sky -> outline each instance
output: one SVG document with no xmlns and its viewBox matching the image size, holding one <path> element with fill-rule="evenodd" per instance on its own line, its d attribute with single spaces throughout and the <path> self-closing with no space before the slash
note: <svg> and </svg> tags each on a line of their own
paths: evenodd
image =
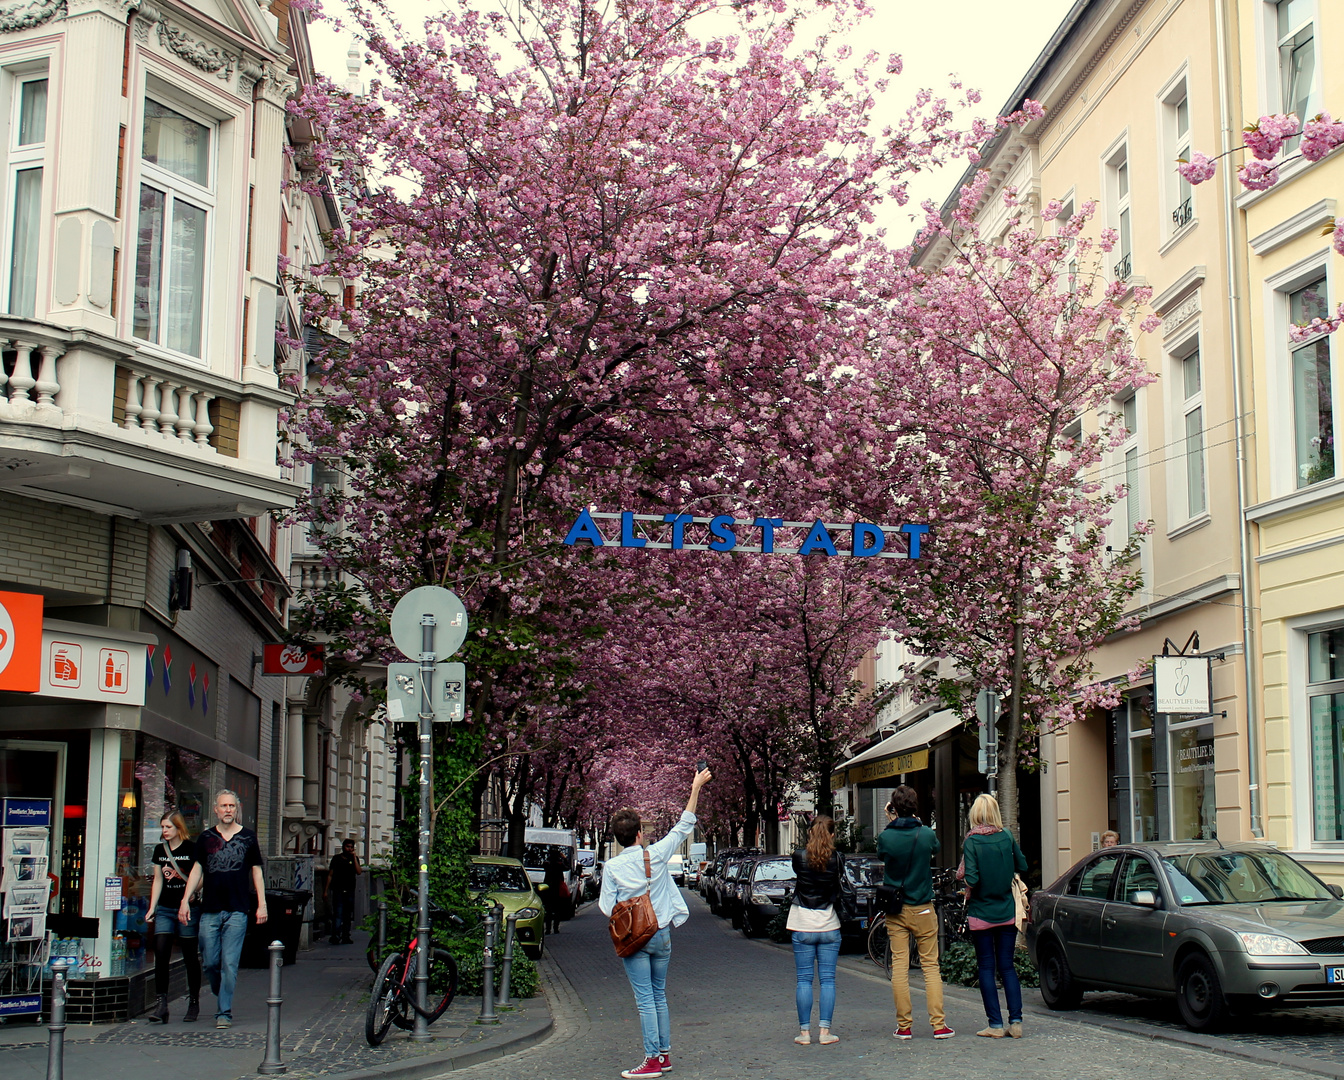
<svg viewBox="0 0 1344 1080">
<path fill-rule="evenodd" d="M 934 3 L 905 0 L 873 0 L 876 13 L 862 24 L 859 39 L 851 42 L 857 55 L 873 48 L 881 54 L 900 52 L 904 63 L 903 75 L 894 78 L 874 112 L 878 122 L 894 122 L 906 111 L 921 86 L 946 92 L 950 75 L 957 75 L 967 88 L 979 88 L 986 117 L 1000 109 L 1069 10 L 1074 0 L 1026 0 L 1011 5 L 1003 0 L 944 0 Z M 926 198 L 941 204 L 961 175 L 964 162 L 916 178 L 911 184 L 911 202 L 904 210 L 889 204 L 881 218 L 893 239 L 902 242 L 913 234 L 912 214 Z M 318 69 L 341 84 L 347 78 L 346 57 L 351 41 L 350 33 L 337 34 L 326 23 L 312 26 L 310 36 Z M 408 29 L 442 7 L 438 0 L 389 0 Z M 334 13 L 340 12 L 342 0 L 324 0 L 324 6 Z M 478 0 L 483 11 L 494 7 L 500 0 Z"/>
</svg>

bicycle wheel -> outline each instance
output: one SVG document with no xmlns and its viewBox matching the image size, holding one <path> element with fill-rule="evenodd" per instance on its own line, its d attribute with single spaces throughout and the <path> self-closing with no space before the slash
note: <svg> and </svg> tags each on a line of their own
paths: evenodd
<svg viewBox="0 0 1344 1080">
<path fill-rule="evenodd" d="M 403 954 L 393 953 L 384 960 L 374 981 L 369 1004 L 366 1014 L 366 1039 L 370 1046 L 379 1046 L 392 1025 L 405 1017 L 407 1003 L 401 990 L 404 962 Z"/>
<path fill-rule="evenodd" d="M 869 930 L 867 946 L 868 956 L 873 963 L 884 971 L 889 980 L 891 976 L 891 962 L 890 939 L 886 926 L 886 920 L 884 915 L 878 915 Z"/>
<path fill-rule="evenodd" d="M 406 998 L 412 1010 L 425 1017 L 428 1022 L 436 1021 L 450 1005 L 456 994 L 458 983 L 458 971 L 455 959 L 446 949 L 434 948 L 431 957 L 427 1009 L 422 1010 L 415 1004 L 414 969 L 407 979 Z"/>
</svg>

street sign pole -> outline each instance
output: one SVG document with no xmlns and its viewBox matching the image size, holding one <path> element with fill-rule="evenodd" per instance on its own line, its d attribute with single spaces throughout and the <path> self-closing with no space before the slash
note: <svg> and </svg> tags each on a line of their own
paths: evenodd
<svg viewBox="0 0 1344 1080">
<path fill-rule="evenodd" d="M 430 941 L 428 861 L 430 857 L 430 845 L 433 710 L 432 689 L 435 660 L 435 638 L 436 620 L 433 614 L 425 613 L 421 615 L 422 645 L 420 656 L 420 677 L 421 705 L 418 715 L 418 734 L 420 758 L 419 794 L 420 801 L 419 856 L 418 862 L 417 947 L 415 983 L 415 999 L 417 1006 L 411 1037 L 412 1041 L 431 1041 L 427 1020 Z"/>
</svg>

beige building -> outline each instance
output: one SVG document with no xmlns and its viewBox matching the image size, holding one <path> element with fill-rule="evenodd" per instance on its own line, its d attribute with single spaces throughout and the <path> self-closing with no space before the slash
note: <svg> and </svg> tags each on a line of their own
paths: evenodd
<svg viewBox="0 0 1344 1080">
<path fill-rule="evenodd" d="M 1250 630 L 1243 601 L 1249 539 L 1243 530 L 1239 446 L 1253 427 L 1237 403 L 1250 365 L 1234 337 L 1229 267 L 1243 254 L 1229 237 L 1228 204 L 1215 184 L 1192 189 L 1176 173 L 1177 158 L 1218 145 L 1226 117 L 1229 83 L 1220 73 L 1219 56 L 1236 57 L 1219 44 L 1219 0 L 1079 0 L 1001 112 L 1013 111 L 1027 97 L 1046 105 L 1045 118 L 1003 133 L 988 146 L 980 163 L 994 178 L 981 213 L 983 235 L 994 238 L 1011 225 L 1001 197 L 1005 185 L 1033 195 L 1031 210 L 1041 231 L 1057 225 L 1041 219 L 1042 208 L 1059 199 L 1065 216 L 1089 201 L 1098 206 L 1088 231 L 1116 230 L 1120 240 L 1102 268 L 1097 288 L 1116 280 L 1149 289 L 1162 328 L 1141 338 L 1139 348 L 1157 381 L 1112 401 L 1130 436 L 1101 466 L 1101 479 L 1129 487 L 1114 513 L 1113 542 L 1118 551 L 1140 520 L 1155 523 L 1141 553 L 1144 587 L 1132 605 L 1142 628 L 1108 642 L 1095 657 L 1100 679 L 1126 684 L 1121 706 L 1044 738 L 1045 775 L 1041 779 L 1041 878 L 1047 882 L 1098 843 L 1101 831 L 1114 828 L 1126 840 L 1250 837 L 1256 822 L 1251 732 L 1257 721 L 1244 660 Z M 1156 712 L 1150 680 L 1128 684 L 1127 671 L 1167 647 L 1211 657 L 1213 708 L 1204 716 Z M 936 244 L 923 254 L 926 262 L 943 256 Z"/>
</svg>

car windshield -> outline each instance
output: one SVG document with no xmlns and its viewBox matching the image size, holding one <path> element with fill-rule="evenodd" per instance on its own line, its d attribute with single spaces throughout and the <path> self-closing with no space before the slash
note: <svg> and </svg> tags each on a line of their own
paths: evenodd
<svg viewBox="0 0 1344 1080">
<path fill-rule="evenodd" d="M 847 878 L 854 886 L 869 887 L 883 883 L 884 863 L 879 860 L 866 860 L 846 859 L 844 863 L 844 870 Z"/>
<path fill-rule="evenodd" d="M 556 859 L 568 871 L 570 864 L 571 849 L 560 845 L 541 843 L 528 843 L 525 847 L 523 859 L 525 866 L 532 869 L 544 869 L 548 867 L 552 859 Z"/>
<path fill-rule="evenodd" d="M 764 862 L 757 865 L 754 876 L 756 882 L 793 880 L 795 877 L 790 861 L 779 860 L 775 861 Z"/>
<path fill-rule="evenodd" d="M 469 873 L 469 885 L 472 890 L 509 891 L 529 891 L 531 887 L 530 882 L 521 866 L 502 864 L 472 864 Z"/>
<path fill-rule="evenodd" d="M 1291 858 L 1281 853 L 1227 850 L 1203 853 L 1164 856 L 1163 863 L 1170 883 L 1181 904 L 1186 906 L 1332 899 L 1332 895 L 1317 879 Z"/>
</svg>

